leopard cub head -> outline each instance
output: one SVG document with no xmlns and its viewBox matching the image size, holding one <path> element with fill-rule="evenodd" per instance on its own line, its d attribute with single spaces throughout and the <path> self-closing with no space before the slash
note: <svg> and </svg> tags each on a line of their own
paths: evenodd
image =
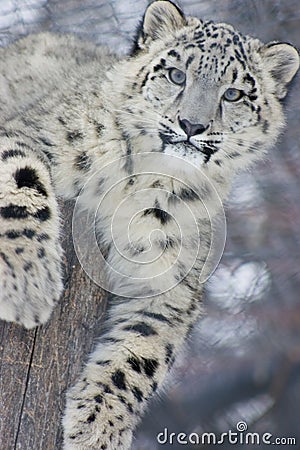
<svg viewBox="0 0 300 450">
<path fill-rule="evenodd" d="M 250 164 L 264 155 L 268 148 L 274 144 L 284 124 L 281 101 L 286 95 L 288 86 L 299 68 L 299 54 L 291 44 L 276 42 L 264 44 L 257 39 L 243 35 L 227 24 L 201 20 L 193 17 L 186 17 L 180 9 L 170 1 L 160 0 L 152 3 L 147 9 L 137 34 L 132 52 L 127 60 L 125 97 L 121 108 L 120 121 L 128 136 L 136 139 L 140 144 L 141 151 L 156 151 L 180 157 L 207 171 L 237 170 Z"/>
</svg>

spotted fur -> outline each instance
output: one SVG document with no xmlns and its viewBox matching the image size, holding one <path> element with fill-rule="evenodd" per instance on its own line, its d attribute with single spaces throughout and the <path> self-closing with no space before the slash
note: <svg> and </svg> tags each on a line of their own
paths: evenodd
<svg viewBox="0 0 300 450">
<path fill-rule="evenodd" d="M 59 217 L 56 195 L 73 198 L 79 194 L 86 181 L 90 181 L 79 198 L 82 208 L 98 211 L 99 197 L 118 181 L 112 194 L 102 202 L 97 218 L 97 238 L 108 246 L 107 261 L 118 271 L 138 275 L 146 281 L 136 286 L 134 278 L 124 279 L 112 275 L 109 280 L 112 292 L 124 293 L 124 298 L 111 297 L 107 330 L 100 339 L 77 383 L 68 393 L 64 420 L 64 450 L 130 449 L 134 429 L 153 395 L 159 390 L 191 328 L 200 315 L 202 286 L 197 282 L 210 248 L 210 221 L 218 216 L 220 205 L 215 199 L 212 185 L 222 199 L 226 198 L 233 174 L 261 159 L 276 140 L 284 124 L 281 101 L 299 66 L 299 53 L 290 45 L 275 42 L 265 45 L 258 40 L 241 34 L 228 24 L 217 24 L 185 16 L 179 8 L 169 1 L 160 0 L 151 4 L 147 9 L 130 55 L 120 60 L 104 48 L 94 47 L 73 37 L 45 34 L 29 36 L 0 52 L 1 78 L 5 86 L 0 113 L 0 318 L 30 327 L 46 322 L 62 291 L 59 234 Z M 115 208 L 127 196 L 150 188 L 146 205 L 136 217 L 134 204 L 127 205 L 123 220 L 118 223 L 117 244 L 127 258 L 122 258 L 110 241 L 110 225 Z M 200 232 L 202 245 L 194 261 L 190 255 Z M 111 172 L 103 170 L 106 165 L 122 157 L 118 170 Z M 187 205 L 196 221 L 196 232 L 183 210 L 183 204 Z M 148 237 L 153 229 L 162 231 L 153 241 L 150 250 Z M 130 246 L 127 237 L 127 223 L 134 216 Z M 162 256 L 152 264 L 144 264 L 149 253 Z M 157 281 L 156 274 L 169 264 L 174 267 Z M 170 162 L 162 172 L 160 162 L 159 155 L 167 156 Z M 184 234 L 183 241 L 173 217 L 179 218 Z M 147 172 L 150 154 L 153 171 Z M 183 250 L 177 261 L 178 248 Z M 164 292 L 164 286 L 175 286 Z M 210 218 L 205 212 L 209 204 Z M 141 171 L 148 176 L 138 176 Z"/>
</svg>

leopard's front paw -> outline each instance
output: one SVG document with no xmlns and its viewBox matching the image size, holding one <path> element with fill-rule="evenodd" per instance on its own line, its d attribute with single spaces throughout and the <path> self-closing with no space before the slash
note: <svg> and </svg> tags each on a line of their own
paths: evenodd
<svg viewBox="0 0 300 450">
<path fill-rule="evenodd" d="M 60 256 L 61 250 L 51 242 L 47 242 L 47 237 L 46 233 L 37 233 L 32 229 L 24 229 L 22 230 L 14 230 L 7 232 L 4 239 L 0 239 L 1 248 L 0 255 L 0 319 L 18 323 L 29 329 L 37 326 L 46 322 L 50 315 L 56 302 L 59 300 L 63 287 L 61 276 Z"/>
<path fill-rule="evenodd" d="M 55 196 L 48 167 L 40 154 L 28 149 L 20 143 L 16 144 L 13 139 L 6 138 L 2 145 L 4 150 L 0 151 L 1 162 L 0 167 L 0 319 L 19 323 L 27 328 L 31 328 L 46 322 L 50 315 L 54 305 L 62 294 L 61 257 L 62 251 L 60 246 L 58 205 Z"/>
</svg>

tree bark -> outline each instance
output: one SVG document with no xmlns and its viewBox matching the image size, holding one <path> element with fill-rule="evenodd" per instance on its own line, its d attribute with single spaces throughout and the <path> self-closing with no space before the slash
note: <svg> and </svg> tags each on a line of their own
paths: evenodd
<svg viewBox="0 0 300 450">
<path fill-rule="evenodd" d="M 65 250 L 64 264 L 65 268 L 65 291 L 60 303 L 55 309 L 49 322 L 45 325 L 32 330 L 27 330 L 17 325 L 0 321 L 0 446 L 1 450 L 57 450 L 61 448 L 62 440 L 61 418 L 64 410 L 65 396 L 68 387 L 73 384 L 93 346 L 94 338 L 99 335 L 106 302 L 104 292 L 88 278 L 78 262 L 74 251 L 71 232 L 72 212 L 72 204 L 70 203 L 61 209 L 64 219 L 63 246 Z"/>
</svg>

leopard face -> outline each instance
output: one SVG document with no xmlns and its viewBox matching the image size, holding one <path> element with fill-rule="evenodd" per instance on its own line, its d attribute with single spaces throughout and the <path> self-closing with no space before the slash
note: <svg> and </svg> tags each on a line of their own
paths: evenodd
<svg viewBox="0 0 300 450">
<path fill-rule="evenodd" d="M 292 45 L 277 43 L 263 44 L 258 40 L 241 34 L 229 25 L 203 21 L 195 18 L 185 17 L 177 7 L 167 0 L 152 3 L 146 12 L 143 24 L 138 36 L 133 54 L 128 63 L 132 76 L 128 74 L 130 94 L 124 103 L 125 119 L 128 134 L 138 136 L 141 142 L 147 140 L 147 145 L 142 146 L 142 151 L 150 145 L 151 151 L 159 151 L 182 158 L 202 167 L 209 172 L 215 170 L 238 169 L 246 166 L 263 156 L 268 148 L 273 145 L 284 124 L 284 119 L 280 102 L 286 93 L 287 86 L 299 68 L 299 55 Z"/>
</svg>

